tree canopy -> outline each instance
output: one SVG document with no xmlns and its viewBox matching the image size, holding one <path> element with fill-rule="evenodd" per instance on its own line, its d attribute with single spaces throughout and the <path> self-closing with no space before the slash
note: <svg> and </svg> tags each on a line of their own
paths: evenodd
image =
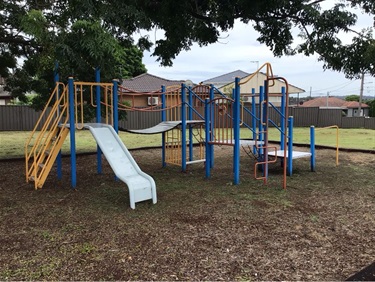
<svg viewBox="0 0 375 282">
<path fill-rule="evenodd" d="M 130 38 L 122 33 L 116 34 L 115 28 L 107 25 L 102 20 L 101 14 L 106 15 L 105 11 L 96 12 L 94 3 L 90 6 L 81 6 L 81 1 L 16 1 L 6 0 L 0 3 L 0 20 L 1 24 L 0 31 L 0 75 L 6 78 L 6 90 L 10 91 L 13 97 L 17 97 L 22 101 L 27 101 L 25 94 L 34 90 L 38 95 L 34 102 L 37 108 L 42 107 L 51 90 L 54 86 L 54 71 L 57 61 L 59 66 L 58 71 L 62 80 L 65 81 L 70 76 L 83 81 L 93 81 L 95 68 L 101 68 L 102 81 L 109 81 L 115 78 L 125 78 L 140 74 L 147 70 L 142 63 L 143 52 L 139 47 L 135 46 Z"/>
<path fill-rule="evenodd" d="M 360 98 L 360 96 L 358 95 L 352 94 L 354 95 L 349 95 L 345 97 L 345 101 L 355 101 L 359 102 Z"/>
<path fill-rule="evenodd" d="M 324 62 L 324 67 L 345 73 L 348 78 L 357 78 L 362 72 L 375 75 L 375 44 L 372 27 L 362 30 L 356 30 L 357 13 L 375 15 L 375 2 L 371 0 L 231 0 L 110 0 L 63 0 L 59 1 L 39 0 L 3 0 L 0 4 L 0 75 L 7 77 L 8 87 L 16 97 L 33 89 L 39 93 L 50 85 L 52 80 L 52 72 L 55 61 L 59 61 L 62 77 L 72 75 L 82 79 L 92 78 L 93 68 L 100 67 L 107 78 L 123 77 L 135 75 L 146 70 L 141 62 L 143 49 L 148 49 L 154 44 L 153 54 L 162 65 L 171 66 L 174 58 L 183 50 L 188 50 L 194 42 L 202 46 L 220 41 L 220 33 L 232 29 L 236 19 L 248 24 L 260 34 L 257 40 L 270 48 L 275 56 L 292 55 L 300 52 L 306 55 L 318 54 L 320 60 Z M 133 36 L 137 31 L 158 29 L 165 30 L 165 37 L 154 42 L 146 36 L 134 43 Z M 354 37 L 352 43 L 344 44 L 340 39 L 341 33 L 352 33 Z M 322 5 L 332 4 L 332 7 L 323 9 Z"/>
</svg>

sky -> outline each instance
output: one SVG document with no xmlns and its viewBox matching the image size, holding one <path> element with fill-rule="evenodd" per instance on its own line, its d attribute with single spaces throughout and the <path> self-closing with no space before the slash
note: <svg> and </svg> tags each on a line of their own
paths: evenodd
<svg viewBox="0 0 375 282">
<path fill-rule="evenodd" d="M 196 83 L 236 70 L 240 70 L 251 73 L 257 70 L 257 67 L 267 62 L 271 63 L 274 74 L 286 78 L 289 83 L 305 90 L 305 93 L 301 93 L 299 97 L 310 96 L 342 96 L 355 94 L 359 96 L 360 90 L 360 80 L 348 80 L 343 73 L 336 72 L 328 70 L 323 71 L 323 63 L 318 61 L 316 56 L 307 57 L 303 55 L 285 56 L 276 59 L 266 45 L 261 45 L 256 39 L 259 35 L 253 29 L 251 25 L 245 25 L 237 20 L 233 29 L 228 32 L 222 34 L 222 38 L 221 42 L 202 47 L 195 44 L 189 51 L 183 51 L 174 59 L 172 67 L 161 67 L 156 58 L 151 56 L 151 52 L 144 52 L 143 62 L 148 70 L 148 73 L 168 79 L 177 80 L 185 80 L 189 79 Z M 363 95 L 368 96 L 375 97 L 375 79 L 366 75 Z M 362 14 L 358 13 L 358 21 L 357 25 L 354 29 L 358 31 L 366 27 L 372 26 L 374 22 L 372 18 Z M 164 37 L 163 32 L 159 30 L 149 33 L 150 39 L 155 42 L 156 40 Z M 342 40 L 349 43 L 352 40 L 350 34 L 342 36 Z"/>
</svg>

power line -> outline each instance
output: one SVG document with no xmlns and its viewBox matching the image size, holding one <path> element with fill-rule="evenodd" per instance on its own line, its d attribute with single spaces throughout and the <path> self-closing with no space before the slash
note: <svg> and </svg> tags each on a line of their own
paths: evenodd
<svg viewBox="0 0 375 282">
<path fill-rule="evenodd" d="M 337 88 L 333 90 L 330 90 L 330 92 L 336 91 L 345 87 L 353 83 L 354 81 L 353 79 L 352 81 L 346 82 L 345 83 L 333 86 L 332 86 L 325 88 L 312 91 L 312 93 L 317 92 L 319 92 L 334 88 Z"/>
</svg>

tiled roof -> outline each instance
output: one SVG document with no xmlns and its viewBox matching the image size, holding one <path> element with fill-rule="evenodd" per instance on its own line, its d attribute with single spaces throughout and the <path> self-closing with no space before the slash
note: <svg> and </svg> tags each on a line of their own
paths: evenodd
<svg viewBox="0 0 375 282">
<path fill-rule="evenodd" d="M 240 77 L 241 78 L 245 77 L 249 75 L 250 74 L 241 70 L 237 70 L 226 74 L 225 74 L 212 78 L 202 81 L 203 84 L 210 84 L 208 83 L 216 84 L 226 84 L 234 81 L 236 77 Z"/>
<path fill-rule="evenodd" d="M 1 93 L 0 91 L 0 97 L 5 98 L 12 98 L 12 96 L 8 93 L 5 92 Z"/>
<path fill-rule="evenodd" d="M 4 89 L 3 85 L 0 85 L 0 97 L 9 98 L 11 98 L 11 96 L 9 92 L 4 91 L 3 87 Z"/>
<path fill-rule="evenodd" d="M 347 108 L 359 108 L 359 102 L 355 101 L 346 101 L 344 105 Z M 369 106 L 367 104 L 363 103 L 361 103 L 361 108 L 369 108 Z"/>
<path fill-rule="evenodd" d="M 335 97 L 320 97 L 305 102 L 300 106 L 303 107 L 326 107 L 347 108 L 358 108 L 359 106 L 359 102 L 353 101 L 346 101 L 342 99 Z M 361 103 L 361 107 L 363 108 L 367 108 L 369 107 L 367 104 Z"/>
<path fill-rule="evenodd" d="M 160 90 L 162 85 L 166 86 L 180 85 L 181 83 L 185 83 L 185 81 L 181 80 L 170 80 L 159 77 L 148 73 L 145 73 L 140 75 L 133 78 L 123 80 L 122 85 L 124 87 L 139 92 L 151 92 Z"/>
<path fill-rule="evenodd" d="M 333 97 L 319 97 L 305 102 L 300 106 L 303 107 L 336 107 L 340 108 L 343 107 L 343 106 L 346 101 L 339 98 Z"/>
</svg>

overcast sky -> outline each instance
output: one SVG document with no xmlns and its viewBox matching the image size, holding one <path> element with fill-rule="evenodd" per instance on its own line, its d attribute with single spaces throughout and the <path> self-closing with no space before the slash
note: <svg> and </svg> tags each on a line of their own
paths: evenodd
<svg viewBox="0 0 375 282">
<path fill-rule="evenodd" d="M 344 95 L 359 94 L 360 88 L 360 80 L 349 80 L 345 78 L 344 74 L 327 70 L 323 71 L 323 63 L 319 62 L 316 57 L 306 57 L 302 55 L 298 55 L 291 57 L 274 58 L 272 52 L 264 45 L 262 45 L 255 40 L 259 36 L 253 29 L 251 25 L 246 25 L 237 21 L 233 30 L 222 34 L 222 43 L 213 44 L 205 47 L 193 46 L 190 51 L 182 51 L 173 62 L 173 67 L 160 67 L 155 57 L 151 57 L 149 52 L 145 52 L 143 61 L 149 73 L 168 79 L 189 79 L 196 83 L 236 70 L 240 70 L 251 73 L 257 69 L 257 65 L 261 66 L 265 62 L 271 63 L 275 75 L 285 77 L 289 83 L 301 88 L 307 91 L 301 97 L 310 95 L 310 88 L 312 96 L 326 96 L 328 91 L 330 96 L 339 95 Z M 372 77 L 366 76 L 364 90 L 364 95 L 369 95 L 375 98 L 375 81 Z M 359 20 L 358 25 L 354 28 L 359 31 L 365 27 L 373 26 L 373 18 L 358 13 Z M 160 30 L 149 34 L 152 41 L 163 38 L 163 34 Z M 344 34 L 343 41 L 350 42 L 351 38 Z"/>
</svg>

